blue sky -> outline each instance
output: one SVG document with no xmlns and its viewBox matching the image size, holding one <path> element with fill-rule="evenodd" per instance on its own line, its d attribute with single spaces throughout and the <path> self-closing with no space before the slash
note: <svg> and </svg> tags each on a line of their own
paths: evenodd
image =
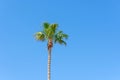
<svg viewBox="0 0 120 80">
<path fill-rule="evenodd" d="M 33 36 L 35 32 L 42 30 L 42 23 L 46 21 L 53 23 L 59 23 L 59 29 L 63 30 L 65 33 L 69 34 L 69 38 L 67 41 L 68 45 L 66 47 L 55 44 L 52 53 L 52 80 L 120 80 L 120 5 L 120 1 L 118 0 L 62 0 L 0 0 L 0 57 L 0 80 L 47 80 L 47 54 L 46 43 L 42 43 L 35 40 Z"/>
</svg>

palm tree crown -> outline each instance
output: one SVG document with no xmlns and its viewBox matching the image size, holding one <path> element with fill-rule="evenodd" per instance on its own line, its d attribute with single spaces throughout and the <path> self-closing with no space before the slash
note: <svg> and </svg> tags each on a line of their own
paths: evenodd
<svg viewBox="0 0 120 80">
<path fill-rule="evenodd" d="M 66 45 L 66 42 L 63 40 L 68 38 L 68 35 L 63 33 L 63 31 L 59 31 L 57 30 L 58 26 L 58 24 L 50 24 L 46 22 L 44 23 L 43 24 L 43 31 L 37 32 L 35 35 L 36 40 L 43 41 L 48 40 L 46 41 L 52 40 L 52 42 Z"/>
</svg>

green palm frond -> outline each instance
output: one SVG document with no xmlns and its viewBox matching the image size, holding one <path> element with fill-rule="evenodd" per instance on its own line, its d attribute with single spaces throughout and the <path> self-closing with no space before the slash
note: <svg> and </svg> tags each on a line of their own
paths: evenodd
<svg viewBox="0 0 120 80">
<path fill-rule="evenodd" d="M 63 31 L 59 31 L 56 35 L 57 38 L 63 39 L 65 39 L 63 38 L 68 39 L 68 35 L 63 33 Z"/>
<path fill-rule="evenodd" d="M 67 44 L 64 40 L 56 39 L 55 38 L 55 43 L 63 44 L 66 45 Z"/>
<path fill-rule="evenodd" d="M 61 40 L 58 42 L 61 44 L 67 45 L 67 43 L 65 41 Z"/>
<path fill-rule="evenodd" d="M 66 34 L 62 34 L 62 36 L 63 38 L 68 39 L 68 35 Z"/>
<path fill-rule="evenodd" d="M 46 34 L 47 36 L 48 30 L 48 29 L 50 25 L 50 24 L 46 22 L 44 23 L 43 24 L 44 29 L 43 30 L 44 34 Z"/>
<path fill-rule="evenodd" d="M 37 32 L 35 35 L 36 40 L 43 41 L 45 40 L 45 37 L 44 33 L 40 32 Z"/>
<path fill-rule="evenodd" d="M 50 24 L 47 22 L 43 23 L 43 25 L 44 29 L 47 29 L 48 28 Z"/>
<path fill-rule="evenodd" d="M 56 31 L 58 26 L 58 24 L 51 24 L 51 26 L 50 26 L 55 34 Z"/>
<path fill-rule="evenodd" d="M 66 45 L 66 42 L 63 40 L 66 39 L 68 38 L 68 35 L 63 33 L 64 32 L 60 31 L 55 35 L 55 39 L 54 42 L 57 43 Z"/>
</svg>

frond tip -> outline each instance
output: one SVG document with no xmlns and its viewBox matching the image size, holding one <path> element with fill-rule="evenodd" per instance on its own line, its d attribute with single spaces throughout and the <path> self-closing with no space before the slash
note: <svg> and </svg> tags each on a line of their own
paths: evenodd
<svg viewBox="0 0 120 80">
<path fill-rule="evenodd" d="M 43 41 L 45 40 L 45 35 L 41 32 L 37 32 L 35 35 L 36 40 Z"/>
<path fill-rule="evenodd" d="M 64 44 L 66 47 L 67 43 L 63 40 L 58 40 L 57 42 L 60 44 Z"/>
<path fill-rule="evenodd" d="M 48 28 L 50 24 L 48 22 L 44 22 L 46 23 L 43 23 L 43 26 L 46 30 Z"/>
</svg>

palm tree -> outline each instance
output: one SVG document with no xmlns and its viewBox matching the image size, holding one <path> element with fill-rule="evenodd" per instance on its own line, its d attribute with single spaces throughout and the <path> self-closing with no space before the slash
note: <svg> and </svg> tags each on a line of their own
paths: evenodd
<svg viewBox="0 0 120 80">
<path fill-rule="evenodd" d="M 48 80 L 51 80 L 51 52 L 53 45 L 53 43 L 57 43 L 66 45 L 66 42 L 63 40 L 68 38 L 68 35 L 63 33 L 63 31 L 59 31 L 57 30 L 58 26 L 58 24 L 49 24 L 48 22 L 44 22 L 46 23 L 43 23 L 43 31 L 37 32 L 35 35 L 36 40 L 41 41 L 47 41 L 48 56 Z"/>
</svg>

